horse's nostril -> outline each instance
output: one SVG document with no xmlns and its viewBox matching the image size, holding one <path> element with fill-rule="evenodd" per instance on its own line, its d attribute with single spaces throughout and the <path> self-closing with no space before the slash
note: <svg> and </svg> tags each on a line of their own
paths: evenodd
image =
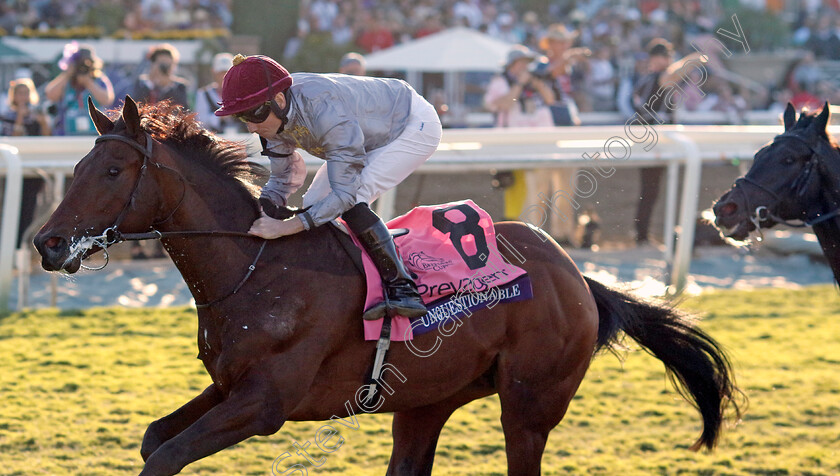
<svg viewBox="0 0 840 476">
<path fill-rule="evenodd" d="M 721 207 L 719 210 L 719 214 L 723 216 L 726 216 L 734 214 L 737 211 L 738 207 L 735 203 L 731 202 L 729 202 Z"/>
<path fill-rule="evenodd" d="M 58 237 L 53 236 L 55 237 L 51 237 L 44 243 L 47 248 L 55 248 L 59 246 L 61 244 L 62 240 Z"/>
</svg>

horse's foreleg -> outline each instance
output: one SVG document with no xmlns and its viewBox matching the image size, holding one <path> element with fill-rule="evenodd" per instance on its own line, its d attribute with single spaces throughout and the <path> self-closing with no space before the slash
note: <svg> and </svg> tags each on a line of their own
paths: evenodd
<svg viewBox="0 0 840 476">
<path fill-rule="evenodd" d="M 146 464 L 139 476 L 168 476 L 176 474 L 188 464 L 233 445 L 255 435 L 269 435 L 277 432 L 285 421 L 285 415 L 282 402 L 274 395 L 267 385 L 261 384 L 259 379 L 252 379 L 238 386 L 222 401 L 210 409 L 188 427 L 164 443 L 148 457 Z"/>
<path fill-rule="evenodd" d="M 141 455 L 144 461 L 163 444 L 191 425 L 224 399 L 215 385 L 211 385 L 200 394 L 174 412 L 150 424 L 144 436 L 141 448 Z"/>
</svg>

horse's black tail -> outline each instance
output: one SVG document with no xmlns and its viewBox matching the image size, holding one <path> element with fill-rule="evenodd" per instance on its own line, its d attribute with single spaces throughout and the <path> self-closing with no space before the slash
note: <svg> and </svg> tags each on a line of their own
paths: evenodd
<svg viewBox="0 0 840 476">
<path fill-rule="evenodd" d="M 735 385 L 730 362 L 721 347 L 709 336 L 692 325 L 689 317 L 669 307 L 645 302 L 607 287 L 591 279 L 585 278 L 595 299 L 599 314 L 599 330 L 596 350 L 616 344 L 622 331 L 665 364 L 669 377 L 677 390 L 686 400 L 691 401 L 703 416 L 703 433 L 691 448 L 697 450 L 704 446 L 711 449 L 716 445 L 724 419 L 724 413 L 731 404 L 737 420 L 741 415 L 737 400 L 743 395 Z"/>
</svg>

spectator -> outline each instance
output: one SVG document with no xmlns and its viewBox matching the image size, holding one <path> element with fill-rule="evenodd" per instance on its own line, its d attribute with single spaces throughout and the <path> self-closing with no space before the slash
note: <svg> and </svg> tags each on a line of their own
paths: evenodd
<svg viewBox="0 0 840 476">
<path fill-rule="evenodd" d="M 793 92 L 791 99 L 791 102 L 797 111 L 806 108 L 812 111 L 820 109 L 825 101 L 817 97 L 812 91 L 813 91 L 808 84 L 802 83 L 797 85 L 796 89 L 792 90 Z"/>
<path fill-rule="evenodd" d="M 811 32 L 805 46 L 813 52 L 818 59 L 840 59 L 840 38 L 835 34 L 832 23 L 832 17 L 828 15 L 823 15 L 818 18 L 815 30 Z"/>
<path fill-rule="evenodd" d="M 154 29 L 156 25 L 154 23 L 151 19 L 145 17 L 143 13 L 143 7 L 139 0 L 133 0 L 133 3 L 131 3 L 126 7 L 127 11 L 123 19 L 122 24 L 127 31 L 132 33 L 150 31 Z"/>
<path fill-rule="evenodd" d="M 164 26 L 166 17 L 174 11 L 175 6 L 173 0 L 141 0 L 142 12 L 144 17 L 152 21 L 157 25 Z"/>
<path fill-rule="evenodd" d="M 285 61 L 290 61 L 297 57 L 310 31 L 310 24 L 306 19 L 304 15 L 302 15 L 298 18 L 297 25 L 297 34 L 293 37 L 289 38 L 284 46 L 283 57 Z"/>
<path fill-rule="evenodd" d="M 138 101 L 154 103 L 167 99 L 173 103 L 188 108 L 188 92 L 187 81 L 175 75 L 180 55 L 174 46 L 165 43 L 152 46 L 146 58 L 150 61 L 149 73 L 141 75 L 135 83 L 133 98 Z M 158 4 L 154 2 L 151 7 Z"/>
<path fill-rule="evenodd" d="M 228 117 L 219 117 L 214 114 L 220 101 L 220 89 L 225 75 L 232 66 L 233 56 L 229 53 L 220 53 L 213 56 L 212 65 L 213 81 L 209 84 L 199 89 L 196 94 L 195 109 L 199 119 L 206 128 L 216 133 L 220 133 L 225 132 L 229 129 L 240 130 L 239 121 L 235 121 Z"/>
<path fill-rule="evenodd" d="M 616 79 L 615 70 L 610 60 L 611 54 L 611 47 L 604 45 L 597 47 L 594 57 L 589 60 L 589 74 L 586 83 L 588 92 L 592 102 L 592 110 L 600 112 L 616 110 L 615 103 L 615 95 Z"/>
<path fill-rule="evenodd" d="M 725 80 L 718 78 L 713 78 L 708 83 L 706 87 L 708 91 L 705 98 L 697 106 L 697 111 L 716 111 L 726 113 L 727 124 L 744 124 L 744 114 L 747 109 L 747 103 L 744 98 L 732 91 L 732 86 Z"/>
<path fill-rule="evenodd" d="M 340 60 L 338 72 L 344 74 L 360 76 L 366 76 L 366 64 L 364 56 L 358 53 L 351 52 L 344 55 Z"/>
<path fill-rule="evenodd" d="M 9 82 L 8 98 L 8 110 L 0 118 L 0 136 L 35 136 L 50 135 L 50 127 L 46 116 L 39 106 L 40 99 L 33 82 L 30 78 L 21 78 Z"/>
<path fill-rule="evenodd" d="M 535 50 L 539 48 L 539 40 L 543 37 L 544 33 L 543 27 L 540 23 L 537 13 L 529 10 L 522 15 L 523 33 L 523 43 L 530 48 Z"/>
<path fill-rule="evenodd" d="M 726 114 L 728 124 L 744 124 L 744 117 L 747 107 L 746 101 L 739 95 L 734 93 L 732 87 L 729 83 L 722 79 L 714 78 L 707 87 L 709 91 L 704 100 L 700 102 L 696 109 L 699 111 L 715 111 L 722 112 Z"/>
<path fill-rule="evenodd" d="M 65 45 L 63 55 L 59 62 L 61 73 L 45 86 L 45 97 L 55 105 L 55 115 L 53 133 L 57 135 L 96 135 L 96 131 L 89 116 L 86 101 L 89 95 L 98 108 L 109 107 L 114 101 L 113 87 L 109 79 L 102 70 L 103 64 L 91 46 L 72 42 Z"/>
<path fill-rule="evenodd" d="M 178 51 L 174 46 L 167 43 L 151 46 L 146 58 L 150 63 L 148 74 L 140 75 L 133 88 L 134 92 L 132 96 L 136 101 L 151 103 L 167 100 L 188 109 L 188 92 L 187 81 L 175 75 L 180 55 Z M 131 255 L 133 259 L 160 258 L 166 256 L 159 241 L 150 244 L 148 253 L 140 243 L 135 241 L 131 245 Z M 153 0 L 149 5 L 150 9 L 168 8 L 163 0 Z"/>
<path fill-rule="evenodd" d="M 441 119 L 444 128 L 447 127 L 449 107 L 447 103 L 444 90 L 438 88 L 431 91 L 429 101 L 434 107 L 438 115 Z"/>
<path fill-rule="evenodd" d="M 554 94 L 549 86 L 544 81 L 533 76 L 529 70 L 529 65 L 538 57 L 535 53 L 521 45 L 515 45 L 508 54 L 503 73 L 492 78 L 484 98 L 485 106 L 496 115 L 496 127 L 536 127 L 553 125 L 548 105 L 554 102 Z"/>
<path fill-rule="evenodd" d="M 437 33 L 444 29 L 444 25 L 440 13 L 434 12 L 425 17 L 420 26 L 415 32 L 414 38 L 419 38 Z"/>
<path fill-rule="evenodd" d="M 39 109 L 39 97 L 34 84 L 30 78 L 20 78 L 10 82 L 8 97 L 9 110 L 0 117 L 0 136 L 35 136 L 50 135 L 50 130 L 46 115 Z M 44 186 L 44 179 L 37 177 L 25 177 L 23 181 L 17 247 L 20 247 L 27 230 L 34 218 L 38 195 Z"/>
<path fill-rule="evenodd" d="M 809 51 L 804 53 L 800 59 L 791 70 L 790 85 L 795 90 L 802 86 L 805 89 L 812 90 L 823 78 L 823 73 L 815 61 L 815 54 Z"/>
<path fill-rule="evenodd" d="M 633 89 L 640 79 L 647 74 L 647 54 L 643 52 L 639 52 L 634 54 L 632 59 L 624 61 L 616 99 L 617 107 L 625 121 L 631 118 L 635 113 L 635 106 L 633 98 Z M 695 104 L 700 102 L 698 99 Z"/>
<path fill-rule="evenodd" d="M 482 24 L 484 15 L 481 6 L 480 0 L 459 0 L 452 8 L 452 15 L 454 19 L 471 28 L 476 29 Z"/>
<path fill-rule="evenodd" d="M 702 61 L 700 53 L 694 53 L 678 61 L 673 61 L 673 48 L 670 42 L 662 38 L 655 38 L 647 46 L 648 56 L 647 74 L 641 77 L 635 86 L 633 96 L 633 101 L 636 113 L 649 124 L 671 123 L 672 119 L 671 111 L 667 110 L 664 101 L 664 95 L 657 95 L 657 91 L 664 85 L 675 82 L 680 80 L 680 70 L 688 61 L 695 60 Z M 653 209 L 659 194 L 660 183 L 666 167 L 641 167 L 641 187 L 635 220 L 636 226 L 636 244 L 645 246 L 649 241 L 649 227 Z"/>
<path fill-rule="evenodd" d="M 378 17 L 368 16 L 362 27 L 363 29 L 356 42 L 363 50 L 369 53 L 388 48 L 395 44 L 395 40 L 393 34 L 384 20 Z"/>
<path fill-rule="evenodd" d="M 333 44 L 340 46 L 349 45 L 353 40 L 354 33 L 348 17 L 343 14 L 339 14 L 334 21 L 333 27 L 331 31 Z"/>
<path fill-rule="evenodd" d="M 496 127 L 550 127 L 554 124 L 549 106 L 555 102 L 555 96 L 549 84 L 544 80 L 531 74 L 529 67 L 536 58 L 536 54 L 522 45 L 515 45 L 508 54 L 503 72 L 491 79 L 484 97 L 485 107 L 496 114 Z M 574 227 L 573 208 L 568 200 L 560 200 L 552 206 L 553 216 L 533 219 L 534 206 L 542 210 L 541 201 L 546 200 L 554 202 L 555 193 L 563 191 L 570 186 L 561 180 L 562 175 L 557 173 L 555 168 L 548 170 L 518 171 L 513 172 L 513 183 L 505 192 L 505 216 L 510 219 L 519 219 L 540 226 L 545 226 L 547 220 L 550 224 L 548 231 L 560 242 L 571 243 Z M 506 180 L 498 179 L 501 183 Z"/>
<path fill-rule="evenodd" d="M 571 126 L 580 124 L 577 103 L 572 95 L 574 91 L 571 74 L 574 69 L 583 69 L 591 52 L 586 48 L 571 48 L 578 35 L 576 31 L 572 31 L 560 23 L 549 26 L 545 34 L 539 41 L 541 49 L 547 54 L 546 76 L 550 82 L 555 99 L 549 108 L 551 112 L 553 125 L 558 126 Z M 568 190 L 573 189 L 572 181 L 576 174 L 577 168 L 554 168 L 547 170 L 533 172 L 542 174 L 536 179 L 545 193 L 552 197 L 561 191 L 573 196 Z M 551 233 L 562 241 L 572 244 L 576 235 L 575 230 L 574 208 L 569 200 L 551 200 L 555 203 L 552 211 L 557 210 L 566 219 L 562 221 L 561 217 L 557 215 L 551 217 Z"/>
<path fill-rule="evenodd" d="M 524 39 L 524 35 L 515 28 L 515 18 L 511 13 L 505 12 L 498 15 L 493 23 L 489 26 L 488 33 L 492 36 L 509 43 L 522 43 Z"/>
<path fill-rule="evenodd" d="M 779 88 L 771 92 L 772 101 L 767 110 L 773 113 L 779 117 L 779 123 L 782 124 L 782 115 L 787 106 L 787 104 L 791 102 L 792 98 L 792 94 L 790 90 L 786 88 Z"/>
<path fill-rule="evenodd" d="M 309 10 L 310 14 L 316 21 L 314 26 L 317 31 L 330 31 L 333 27 L 335 20 L 339 14 L 339 8 L 335 0 L 316 0 L 310 4 Z"/>
<path fill-rule="evenodd" d="M 583 63 L 591 52 L 586 48 L 570 48 L 578 33 L 568 30 L 564 24 L 554 24 L 549 27 L 545 35 L 540 41 L 540 47 L 546 53 L 548 60 L 548 71 L 552 79 L 552 88 L 555 95 L 555 103 L 551 105 L 551 109 L 554 125 L 561 126 L 576 125 L 580 123 L 578 116 L 578 107 L 572 96 L 571 70 L 573 66 Z"/>
</svg>

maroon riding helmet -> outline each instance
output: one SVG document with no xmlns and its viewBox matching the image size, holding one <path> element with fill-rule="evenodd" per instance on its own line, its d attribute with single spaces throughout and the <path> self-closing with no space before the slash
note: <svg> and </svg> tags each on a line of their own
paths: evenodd
<svg viewBox="0 0 840 476">
<path fill-rule="evenodd" d="M 293 85 L 293 80 L 289 72 L 281 65 L 269 57 L 261 55 L 245 56 L 238 54 L 233 60 L 233 66 L 229 69 L 224 78 L 221 90 L 221 107 L 214 112 L 216 116 L 226 116 L 241 113 L 255 108 L 267 102 L 272 102 L 276 93 L 286 90 Z"/>
</svg>

